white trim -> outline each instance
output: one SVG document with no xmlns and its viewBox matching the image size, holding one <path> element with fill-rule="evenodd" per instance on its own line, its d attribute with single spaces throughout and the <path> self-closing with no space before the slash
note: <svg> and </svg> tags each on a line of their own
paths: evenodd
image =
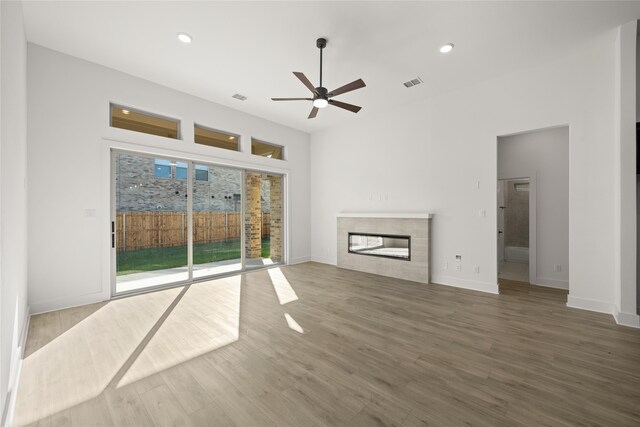
<svg viewBox="0 0 640 427">
<path fill-rule="evenodd" d="M 575 297 L 569 294 L 566 303 L 567 307 L 597 312 L 609 314 L 613 314 L 614 310 L 614 306 L 612 303 L 596 300 L 585 298 Z"/>
<path fill-rule="evenodd" d="M 271 165 L 266 165 L 260 162 L 252 162 L 252 157 L 240 156 L 242 153 L 233 151 L 225 150 L 232 154 L 239 155 L 240 159 L 232 159 L 211 155 L 202 154 L 184 148 L 194 148 L 177 145 L 169 149 L 141 142 L 129 142 L 125 139 L 116 139 L 109 137 L 101 137 L 107 151 L 113 149 L 151 156 L 173 157 L 182 160 L 206 163 L 224 167 L 224 166 L 255 171 L 276 173 L 283 175 L 290 173 L 291 169 L 286 161 L 273 160 L 283 164 L 277 166 L 285 166 L 283 167 L 275 167 Z M 262 159 L 266 158 L 258 156 L 253 156 Z M 212 147 L 200 146 L 207 148 Z"/>
<path fill-rule="evenodd" d="M 292 258 L 288 264 L 291 265 L 299 264 L 309 262 L 311 261 L 311 257 L 309 256 L 303 256 L 305 257 L 300 257 L 293 259 Z"/>
<path fill-rule="evenodd" d="M 30 306 L 26 306 L 25 319 L 24 319 L 18 346 L 15 350 L 15 352 L 12 356 L 10 371 L 9 375 L 8 392 L 9 401 L 7 403 L 7 412 L 4 414 L 0 414 L 4 416 L 4 422 L 3 426 L 8 427 L 12 426 L 15 409 L 17 394 L 20 382 L 21 372 L 25 346 L 27 340 L 31 314 Z"/>
<path fill-rule="evenodd" d="M 32 314 L 39 314 L 89 304 L 107 301 L 111 298 L 108 294 L 105 298 L 103 290 L 93 293 L 77 296 L 67 296 L 39 302 L 31 303 Z"/>
<path fill-rule="evenodd" d="M 537 276 L 537 171 L 534 171 L 529 178 L 529 282 L 538 284 L 540 280 Z"/>
<path fill-rule="evenodd" d="M 433 276 L 431 282 L 431 283 L 448 286 L 495 294 L 499 294 L 499 287 L 497 283 L 483 282 L 457 278 L 448 276 Z"/>
<path fill-rule="evenodd" d="M 551 278 L 541 277 L 537 277 L 536 282 L 529 282 L 535 285 L 553 288 L 568 290 L 569 288 L 569 282 L 565 280 L 559 280 Z"/>
<path fill-rule="evenodd" d="M 430 213 L 340 213 L 336 215 L 339 218 L 389 218 L 412 219 L 431 219 L 434 215 Z"/>
<path fill-rule="evenodd" d="M 617 307 L 614 307 L 614 311 L 613 316 L 617 324 L 619 325 L 636 328 L 640 328 L 640 317 L 638 314 L 630 313 L 619 312 Z"/>
</svg>

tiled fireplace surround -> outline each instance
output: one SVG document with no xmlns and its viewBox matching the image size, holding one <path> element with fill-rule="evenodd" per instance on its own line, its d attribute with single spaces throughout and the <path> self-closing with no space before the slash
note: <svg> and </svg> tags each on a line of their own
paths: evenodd
<svg viewBox="0 0 640 427">
<path fill-rule="evenodd" d="M 425 283 L 430 283 L 430 252 L 431 214 L 423 213 L 399 214 L 347 213 L 338 215 L 337 222 L 337 255 L 338 267 L 402 279 Z M 349 253 L 348 248 L 348 236 L 350 232 L 355 233 L 411 236 L 411 261 Z"/>
</svg>

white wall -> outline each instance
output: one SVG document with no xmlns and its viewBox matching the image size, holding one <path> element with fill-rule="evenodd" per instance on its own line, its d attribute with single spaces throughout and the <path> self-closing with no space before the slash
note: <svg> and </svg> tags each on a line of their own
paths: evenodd
<svg viewBox="0 0 640 427">
<path fill-rule="evenodd" d="M 349 125 L 311 135 L 311 177 L 312 259 L 333 264 L 336 260 L 336 214 L 345 211 L 433 211 L 433 281 L 495 292 L 497 280 L 496 253 L 496 200 L 497 136 L 565 124 L 570 124 L 569 252 L 570 306 L 613 313 L 614 245 L 613 209 L 614 171 L 614 30 L 588 41 L 571 54 L 554 62 L 501 77 L 426 100 L 390 109 L 382 116 L 356 117 Z M 446 260 L 451 266 L 456 254 L 462 254 L 462 272 L 443 268 Z M 472 265 L 480 265 L 480 274 L 473 273 Z M 381 173 L 375 173 L 371 165 L 379 165 Z M 486 210 L 486 217 L 479 216 L 480 210 Z M 474 189 L 477 180 L 480 188 Z"/>
<path fill-rule="evenodd" d="M 26 161 L 27 139 L 27 46 L 25 38 L 21 2 L 0 2 L 0 26 L 1 32 L 0 65 L 0 124 L 0 283 L 0 411 L 8 410 L 9 402 L 15 395 L 15 382 L 20 360 L 22 340 L 29 310 L 27 304 L 27 165 Z"/>
<path fill-rule="evenodd" d="M 109 147 L 114 146 L 161 154 L 186 156 L 192 159 L 285 172 L 289 174 L 290 262 L 300 262 L 309 259 L 309 135 L 268 121 L 107 68 L 29 43 L 28 55 L 29 101 L 29 148 L 28 152 L 30 188 L 29 237 L 29 297 L 32 311 L 37 312 L 109 298 L 109 194 Z M 109 101 L 182 120 L 183 140 L 179 141 L 109 127 Z M 240 153 L 193 144 L 193 122 L 241 135 L 244 151 Z M 250 140 L 252 136 L 285 146 L 287 162 L 250 155 Z M 85 216 L 85 209 L 97 209 L 97 218 Z"/>
<path fill-rule="evenodd" d="M 614 280 L 614 315 L 617 323 L 640 328 L 640 318 L 637 314 L 636 299 L 636 258 L 637 241 L 636 222 L 636 132 L 635 127 L 636 109 L 636 55 L 637 21 L 635 20 L 618 27 L 615 45 L 615 64 L 614 87 L 615 101 L 614 107 L 615 121 L 615 129 L 614 152 L 615 156 L 614 173 L 614 225 L 615 229 L 614 254 L 615 269 Z"/>
<path fill-rule="evenodd" d="M 569 279 L 569 127 L 549 129 L 503 137 L 498 139 L 498 179 L 504 179 L 522 177 L 531 177 L 535 182 L 535 191 L 530 194 L 536 197 L 534 206 L 536 210 L 535 221 L 535 275 L 531 277 L 532 283 L 568 289 Z M 560 272 L 555 271 L 555 263 L 562 267 Z"/>
</svg>

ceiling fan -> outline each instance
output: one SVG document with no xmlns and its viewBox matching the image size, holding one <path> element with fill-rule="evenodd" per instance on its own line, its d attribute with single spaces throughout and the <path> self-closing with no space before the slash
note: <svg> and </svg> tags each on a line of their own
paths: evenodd
<svg viewBox="0 0 640 427">
<path fill-rule="evenodd" d="M 332 105 L 356 113 L 361 109 L 361 107 L 351 104 L 331 99 L 335 96 L 361 88 L 366 86 L 363 80 L 359 79 L 336 89 L 330 92 L 322 85 L 322 52 L 328 41 L 324 38 L 317 38 L 316 45 L 320 50 L 320 83 L 319 87 L 314 87 L 307 77 L 301 72 L 292 72 L 313 94 L 313 98 L 270 98 L 274 101 L 292 101 L 305 100 L 313 102 L 313 107 L 307 119 L 315 118 L 320 108 L 324 108 L 328 105 Z"/>
</svg>

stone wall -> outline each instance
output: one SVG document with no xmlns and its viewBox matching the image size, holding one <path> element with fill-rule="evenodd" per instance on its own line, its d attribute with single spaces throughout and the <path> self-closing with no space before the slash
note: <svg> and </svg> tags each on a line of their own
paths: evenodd
<svg viewBox="0 0 640 427">
<path fill-rule="evenodd" d="M 171 178 L 159 178 L 155 176 L 154 170 L 155 166 L 154 159 L 140 156 L 119 153 L 116 157 L 116 199 L 118 212 L 129 212 L 186 211 L 187 181 L 176 179 L 176 166 L 171 166 Z M 208 181 L 194 181 L 194 190 L 193 210 L 197 212 L 204 211 L 216 211 L 239 212 L 241 205 L 241 193 L 242 171 L 237 169 L 208 166 Z M 268 181 L 261 182 L 262 212 L 269 212 L 269 188 Z"/>
</svg>

